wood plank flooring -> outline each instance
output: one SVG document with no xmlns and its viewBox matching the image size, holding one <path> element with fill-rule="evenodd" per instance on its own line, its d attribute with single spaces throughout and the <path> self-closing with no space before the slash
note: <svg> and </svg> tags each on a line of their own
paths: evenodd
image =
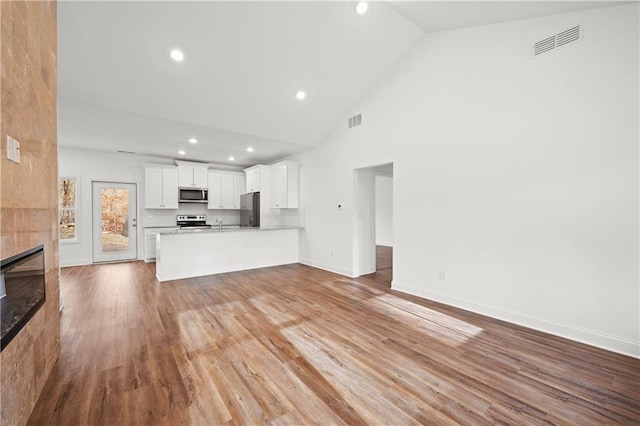
<svg viewBox="0 0 640 426">
<path fill-rule="evenodd" d="M 392 268 L 393 260 L 393 248 L 388 246 L 384 246 L 376 245 L 376 270 L 379 271 Z"/>
<path fill-rule="evenodd" d="M 640 424 L 640 360 L 598 349 L 367 284 L 376 277 L 354 280 L 299 264 L 160 283 L 154 277 L 154 265 L 134 262 L 62 269 L 61 288 L 65 306 L 62 318 L 61 356 L 31 416 L 30 425 L 301 424 L 580 424 Z"/>
</svg>

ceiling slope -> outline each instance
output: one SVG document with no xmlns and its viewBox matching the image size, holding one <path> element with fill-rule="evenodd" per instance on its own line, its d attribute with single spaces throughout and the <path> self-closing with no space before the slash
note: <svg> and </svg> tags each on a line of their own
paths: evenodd
<svg viewBox="0 0 640 426">
<path fill-rule="evenodd" d="M 344 115 L 348 107 L 364 95 L 383 74 L 423 33 L 386 4 L 375 4 L 366 16 L 357 16 L 351 2 L 60 2 L 59 6 L 58 29 L 59 51 L 59 96 L 75 106 L 85 104 L 198 126 L 223 131 L 255 136 L 258 142 L 262 139 L 310 147 L 318 143 Z M 187 52 L 184 64 L 173 63 L 167 58 L 171 46 L 180 46 Z M 71 109 L 62 113 L 65 120 L 79 119 Z M 296 100 L 295 93 L 304 89 L 308 97 L 302 102 Z M 73 126 L 61 121 L 61 127 L 71 132 Z M 167 148 L 176 151 L 172 140 L 166 140 Z"/>
<path fill-rule="evenodd" d="M 443 1 L 437 2 L 371 2 L 367 15 L 358 16 L 351 1 L 249 2 L 208 2 L 154 1 L 144 2 L 60 1 L 58 5 L 58 58 L 59 142 L 61 146 L 108 151 L 120 150 L 176 158 L 180 149 L 187 153 L 181 158 L 226 164 L 233 155 L 237 166 L 272 161 L 315 146 L 343 119 L 346 127 L 347 114 L 425 33 L 478 25 L 482 25 L 624 3 L 620 2 Z M 181 64 L 172 63 L 167 53 L 176 45 L 186 51 L 186 61 Z M 305 101 L 295 100 L 298 89 L 307 92 Z M 195 136 L 200 142 L 191 146 L 186 140 Z M 255 147 L 254 153 L 245 152 L 246 146 Z"/>
</svg>

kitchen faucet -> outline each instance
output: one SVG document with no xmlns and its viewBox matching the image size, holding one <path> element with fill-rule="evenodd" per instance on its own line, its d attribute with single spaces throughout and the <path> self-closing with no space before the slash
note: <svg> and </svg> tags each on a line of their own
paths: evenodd
<svg viewBox="0 0 640 426">
<path fill-rule="evenodd" d="M 216 224 L 218 224 L 219 230 L 220 231 L 222 231 L 223 222 L 222 219 L 218 218 L 216 220 Z"/>
</svg>

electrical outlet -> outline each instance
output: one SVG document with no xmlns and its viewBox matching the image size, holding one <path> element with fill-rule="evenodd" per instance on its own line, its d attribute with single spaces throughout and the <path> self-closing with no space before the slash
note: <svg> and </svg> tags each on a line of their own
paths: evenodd
<svg viewBox="0 0 640 426">
<path fill-rule="evenodd" d="M 439 280 L 444 280 L 442 281 L 446 280 L 446 274 L 444 270 L 440 270 L 439 273 Z"/>
</svg>

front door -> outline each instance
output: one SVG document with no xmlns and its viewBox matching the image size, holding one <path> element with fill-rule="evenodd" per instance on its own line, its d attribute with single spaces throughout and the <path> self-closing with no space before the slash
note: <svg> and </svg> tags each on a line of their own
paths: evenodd
<svg viewBox="0 0 640 426">
<path fill-rule="evenodd" d="M 137 251 L 136 184 L 107 182 L 93 182 L 93 262 L 100 262 L 133 260 L 137 259 Z"/>
</svg>

